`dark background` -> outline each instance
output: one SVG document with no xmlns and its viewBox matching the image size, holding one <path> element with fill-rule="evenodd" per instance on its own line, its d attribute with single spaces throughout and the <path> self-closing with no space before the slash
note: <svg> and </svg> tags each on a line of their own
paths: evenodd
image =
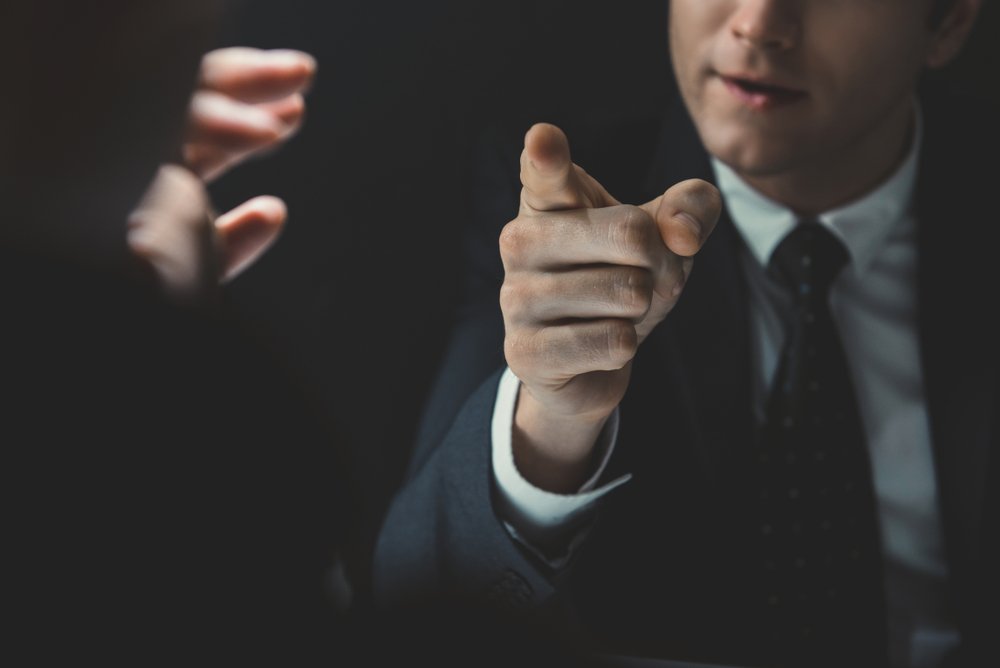
<svg viewBox="0 0 1000 668">
<path fill-rule="evenodd" d="M 307 98 L 307 119 L 301 134 L 267 158 L 246 164 L 211 186 L 215 204 L 221 212 L 258 193 L 284 197 L 291 211 L 287 228 L 275 247 L 231 286 L 230 301 L 252 330 L 304 384 L 319 407 L 333 420 L 351 459 L 355 527 L 345 556 L 359 600 L 367 595 L 371 546 L 385 507 L 401 477 L 422 404 L 444 346 L 458 289 L 465 152 L 477 129 L 494 117 L 529 124 L 583 114 L 640 114 L 661 105 L 673 95 L 666 43 L 666 1 L 654 0 L 611 3 L 562 0 L 461 0 L 385 1 L 246 0 L 234 3 L 217 44 L 302 49 L 319 61 L 318 77 Z M 987 64 L 995 60 L 996 7 L 988 1 L 973 39 L 955 65 L 932 82 L 997 100 L 994 75 L 985 75 Z"/>
</svg>

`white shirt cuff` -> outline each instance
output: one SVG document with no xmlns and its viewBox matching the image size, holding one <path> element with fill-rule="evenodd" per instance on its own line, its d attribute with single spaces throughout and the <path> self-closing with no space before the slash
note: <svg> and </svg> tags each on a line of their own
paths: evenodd
<svg viewBox="0 0 1000 668">
<path fill-rule="evenodd" d="M 505 520 L 514 535 L 537 545 L 550 542 L 569 528 L 594 505 L 596 501 L 631 478 L 629 473 L 599 487 L 595 488 L 608 463 L 616 444 L 619 416 L 617 408 L 610 417 L 598 437 L 596 447 L 600 457 L 599 465 L 591 477 L 584 483 L 576 494 L 564 495 L 545 491 L 529 483 L 518 471 L 514 462 L 512 444 L 513 421 L 521 382 L 508 367 L 503 373 L 499 385 L 492 420 L 492 463 L 500 507 L 501 519 Z"/>
</svg>

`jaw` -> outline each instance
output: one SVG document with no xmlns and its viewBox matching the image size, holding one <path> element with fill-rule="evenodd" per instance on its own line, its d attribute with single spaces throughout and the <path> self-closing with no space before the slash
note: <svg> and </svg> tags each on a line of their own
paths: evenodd
<svg viewBox="0 0 1000 668">
<path fill-rule="evenodd" d="M 761 114 L 751 110 L 727 108 L 721 105 L 710 104 L 694 115 L 694 121 L 703 144 L 709 153 L 730 166 L 741 175 L 766 177 L 778 175 L 810 162 L 818 147 L 815 141 L 810 140 L 809 133 L 802 129 L 802 115 L 786 114 Z"/>
</svg>

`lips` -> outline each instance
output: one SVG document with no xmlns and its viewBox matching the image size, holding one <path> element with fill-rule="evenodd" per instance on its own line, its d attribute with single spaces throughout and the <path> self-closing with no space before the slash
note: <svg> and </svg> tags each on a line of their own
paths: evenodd
<svg viewBox="0 0 1000 668">
<path fill-rule="evenodd" d="M 792 104 L 807 97 L 807 93 L 801 90 L 754 78 L 741 76 L 720 75 L 721 80 L 729 92 L 741 102 L 752 109 L 759 110 L 765 110 Z"/>
</svg>

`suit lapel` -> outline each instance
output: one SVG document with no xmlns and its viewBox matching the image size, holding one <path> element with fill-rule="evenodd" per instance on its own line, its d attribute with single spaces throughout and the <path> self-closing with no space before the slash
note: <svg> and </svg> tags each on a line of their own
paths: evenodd
<svg viewBox="0 0 1000 668">
<path fill-rule="evenodd" d="M 992 193 L 986 179 L 954 166 L 969 164 L 957 139 L 961 129 L 941 123 L 934 114 L 928 112 L 926 140 L 918 180 L 917 210 L 919 255 L 918 284 L 920 309 L 919 320 L 922 360 L 942 512 L 951 571 L 960 590 L 980 556 L 983 533 L 989 451 L 995 440 L 998 327 L 992 321 L 997 320 L 997 280 L 994 256 L 1000 240 L 997 220 L 981 220 L 984 213 L 996 211 L 984 198 Z"/>
<path fill-rule="evenodd" d="M 695 259 L 692 272 L 679 303 L 646 343 L 662 370 L 666 364 L 684 391 L 695 422 L 692 426 L 708 480 L 715 482 L 715 492 L 731 489 L 727 467 L 737 465 L 749 453 L 753 435 L 751 356 L 748 307 L 745 282 L 740 267 L 740 253 L 744 243 L 724 210 L 715 230 Z M 693 177 L 715 182 L 708 157 L 683 106 L 679 102 L 670 110 L 647 185 L 649 198 L 661 194 L 668 185 Z"/>
</svg>

